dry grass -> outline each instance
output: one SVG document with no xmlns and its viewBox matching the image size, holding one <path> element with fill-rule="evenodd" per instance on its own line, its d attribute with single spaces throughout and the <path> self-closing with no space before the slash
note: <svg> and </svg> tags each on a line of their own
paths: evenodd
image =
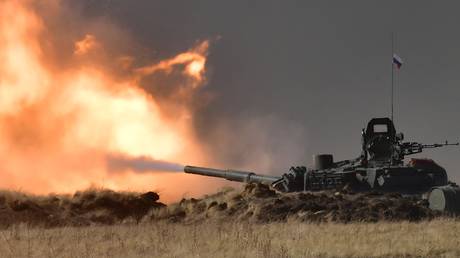
<svg viewBox="0 0 460 258">
<path fill-rule="evenodd" d="M 190 223 L 190 222 L 207 221 L 214 219 L 225 221 L 231 220 L 246 221 L 262 223 L 283 222 L 290 220 L 297 220 L 309 223 L 316 222 L 339 222 L 348 223 L 352 222 L 409 221 L 416 221 L 427 220 L 446 215 L 430 210 L 426 201 L 414 198 L 406 198 L 396 193 L 379 193 L 375 192 L 353 193 L 342 191 L 303 192 L 289 193 L 279 193 L 262 184 L 246 184 L 242 190 L 227 189 L 199 199 L 193 199 L 183 200 L 178 203 L 169 205 L 166 209 L 154 209 L 150 214 L 150 219 L 154 221 L 165 219 L 170 221 Z"/>
<path fill-rule="evenodd" d="M 241 190 L 226 190 L 198 199 L 183 200 L 167 207 L 158 201 L 159 196 L 152 192 L 145 193 L 117 192 L 105 189 L 90 189 L 70 195 L 35 196 L 0 190 L 0 257 L 265 257 L 460 257 L 460 221 L 430 212 L 423 202 L 406 198 L 393 194 L 329 192 L 280 194 L 263 185 L 247 185 Z"/>
<path fill-rule="evenodd" d="M 142 193 L 128 192 L 118 192 L 107 189 L 88 189 L 84 191 L 79 191 L 72 195 L 55 195 L 39 196 L 10 191 L 0 191 L 0 229 L 5 229 L 22 223 L 31 226 L 50 228 L 54 227 L 77 226 L 115 225 L 132 221 L 141 222 L 170 221 L 168 222 L 193 223 L 207 221 L 241 221 L 262 223 L 283 222 L 290 220 L 299 220 L 307 223 L 318 222 L 344 222 L 415 221 L 428 220 L 444 215 L 429 210 L 425 202 L 417 199 L 405 198 L 398 194 L 368 193 L 349 193 L 345 191 L 327 191 L 311 193 L 279 193 L 262 184 L 248 184 L 242 189 L 235 190 L 227 189 L 199 199 L 184 199 L 177 203 L 166 206 L 159 201 L 159 195 L 153 192 Z"/>
<path fill-rule="evenodd" d="M 127 220 L 139 221 L 152 210 L 166 206 L 158 201 L 159 196 L 153 192 L 142 193 L 128 192 L 118 192 L 106 189 L 88 189 L 84 191 L 79 191 L 72 195 L 54 195 L 40 196 L 11 191 L 0 191 L 0 229 L 23 223 L 32 226 L 50 227 L 71 226 L 108 225 L 121 223 Z"/>
<path fill-rule="evenodd" d="M 336 224 L 332 223 L 310 224 L 296 222 L 261 224 L 220 222 L 204 223 L 188 225 L 157 222 L 125 225 L 77 227 L 67 227 L 50 229 L 32 228 L 25 226 L 17 226 L 0 232 L 0 253 L 2 257 L 456 257 L 460 256 L 460 223 L 454 220 L 438 219 L 437 220 L 414 223 L 407 222 L 389 223 L 391 222 Z"/>
</svg>

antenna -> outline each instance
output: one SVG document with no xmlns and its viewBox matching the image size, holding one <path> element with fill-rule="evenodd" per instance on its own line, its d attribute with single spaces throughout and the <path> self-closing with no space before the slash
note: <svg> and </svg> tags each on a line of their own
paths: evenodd
<svg viewBox="0 0 460 258">
<path fill-rule="evenodd" d="M 394 55 L 394 40 L 395 36 L 393 31 L 391 34 L 391 43 L 392 47 L 391 52 L 392 50 L 391 57 L 392 58 L 391 65 L 391 119 L 393 122 L 394 112 L 394 63 L 393 59 Z"/>
</svg>

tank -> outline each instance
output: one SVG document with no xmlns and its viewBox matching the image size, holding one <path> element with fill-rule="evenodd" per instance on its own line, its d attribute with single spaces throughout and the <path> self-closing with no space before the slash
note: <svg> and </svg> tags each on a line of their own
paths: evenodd
<svg viewBox="0 0 460 258">
<path fill-rule="evenodd" d="M 183 169 L 187 173 L 223 178 L 228 180 L 248 183 L 257 182 L 270 184 L 274 189 L 284 192 L 315 191 L 344 188 L 357 192 L 367 191 L 394 192 L 409 196 L 428 199 L 430 209 L 460 214 L 460 187 L 449 181 L 446 170 L 431 159 L 422 159 L 418 158 L 406 159 L 410 155 L 420 153 L 425 149 L 454 145 L 458 147 L 459 143 L 448 143 L 423 144 L 416 142 L 405 142 L 403 133 L 397 133 L 393 121 L 389 118 L 373 118 L 368 123 L 366 128 L 362 130 L 361 155 L 354 159 L 345 160 L 334 162 L 333 154 L 324 154 L 314 155 L 312 166 L 295 166 L 290 168 L 288 172 L 278 176 L 264 175 L 246 171 L 223 170 L 199 167 L 187 166 Z"/>
</svg>

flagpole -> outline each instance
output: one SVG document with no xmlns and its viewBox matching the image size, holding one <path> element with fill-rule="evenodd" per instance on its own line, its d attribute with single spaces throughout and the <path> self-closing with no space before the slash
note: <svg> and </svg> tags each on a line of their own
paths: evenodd
<svg viewBox="0 0 460 258">
<path fill-rule="evenodd" d="M 393 60 L 394 52 L 394 32 L 392 32 L 391 35 L 391 43 L 392 47 L 391 52 L 392 50 L 391 56 L 392 60 L 391 61 L 391 119 L 393 122 L 394 112 L 394 64 Z"/>
</svg>

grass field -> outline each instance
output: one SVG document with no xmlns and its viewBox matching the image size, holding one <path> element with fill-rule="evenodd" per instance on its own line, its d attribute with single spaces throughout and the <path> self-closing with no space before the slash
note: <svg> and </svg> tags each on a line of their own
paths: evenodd
<svg viewBox="0 0 460 258">
<path fill-rule="evenodd" d="M 452 220 L 439 219 L 417 223 L 397 222 L 336 224 L 332 223 L 310 224 L 294 222 L 262 224 L 240 223 L 223 223 L 211 222 L 188 225 L 165 223 L 148 223 L 108 226 L 66 227 L 50 229 L 32 228 L 23 225 L 0 231 L 0 257 L 7 257 L 460 257 L 460 222 Z"/>
</svg>

